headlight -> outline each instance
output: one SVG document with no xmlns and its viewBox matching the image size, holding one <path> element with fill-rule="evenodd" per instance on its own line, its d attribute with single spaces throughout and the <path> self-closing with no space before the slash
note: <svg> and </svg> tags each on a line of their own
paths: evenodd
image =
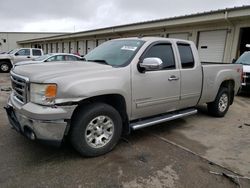
<svg viewBox="0 0 250 188">
<path fill-rule="evenodd" d="M 34 103 L 45 105 L 52 105 L 54 104 L 57 92 L 57 85 L 55 84 L 41 84 L 31 83 L 30 88 L 30 101 Z"/>
</svg>

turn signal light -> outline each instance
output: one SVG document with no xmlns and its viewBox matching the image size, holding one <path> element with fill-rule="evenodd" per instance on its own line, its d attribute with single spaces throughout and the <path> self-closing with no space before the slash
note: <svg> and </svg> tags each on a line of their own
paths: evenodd
<svg viewBox="0 0 250 188">
<path fill-rule="evenodd" d="M 57 85 L 55 84 L 51 84 L 47 86 L 45 93 L 45 97 L 48 98 L 55 98 L 57 93 Z"/>
</svg>

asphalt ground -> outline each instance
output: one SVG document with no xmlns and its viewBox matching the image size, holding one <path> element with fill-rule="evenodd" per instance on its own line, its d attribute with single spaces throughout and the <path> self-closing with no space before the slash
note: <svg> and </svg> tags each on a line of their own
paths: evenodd
<svg viewBox="0 0 250 188">
<path fill-rule="evenodd" d="M 224 118 L 216 118 L 208 116 L 205 106 L 200 106 L 198 114 L 193 116 L 161 124 L 148 128 L 133 132 L 129 136 L 122 138 L 116 148 L 111 152 L 105 155 L 94 158 L 83 158 L 74 150 L 70 144 L 66 142 L 62 147 L 58 148 L 51 147 L 30 141 L 9 127 L 6 115 L 3 107 L 6 103 L 9 93 L 8 89 L 10 86 L 9 74 L 0 74 L 0 187 L 75 187 L 79 188 L 86 187 L 157 187 L 175 187 L 180 188 L 185 187 L 189 188 L 202 187 L 215 188 L 250 187 L 250 180 L 246 179 L 250 176 L 250 94 L 244 94 L 235 98 L 235 101 Z M 233 178 L 228 176 L 233 175 Z"/>
</svg>

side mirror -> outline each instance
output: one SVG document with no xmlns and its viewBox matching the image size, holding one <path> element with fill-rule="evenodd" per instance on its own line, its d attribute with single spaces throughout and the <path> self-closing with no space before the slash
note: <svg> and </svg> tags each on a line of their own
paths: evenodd
<svg viewBox="0 0 250 188">
<path fill-rule="evenodd" d="M 151 57 L 153 58 L 145 58 L 142 63 L 139 64 L 139 66 L 147 71 L 159 70 L 160 69 L 163 67 L 163 63 L 161 59 L 159 58 Z"/>
<path fill-rule="evenodd" d="M 15 52 L 15 56 L 19 56 L 19 55 L 18 51 L 16 54 Z"/>
<path fill-rule="evenodd" d="M 236 61 L 235 57 L 232 61 L 232 63 L 233 65 Z"/>
</svg>

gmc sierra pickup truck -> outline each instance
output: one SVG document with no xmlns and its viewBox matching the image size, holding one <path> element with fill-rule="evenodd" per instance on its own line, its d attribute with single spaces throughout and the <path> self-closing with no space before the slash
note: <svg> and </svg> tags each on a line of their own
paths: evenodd
<svg viewBox="0 0 250 188">
<path fill-rule="evenodd" d="M 0 54 L 0 72 L 9 72 L 13 66 L 15 64 L 18 62 L 30 60 L 32 60 L 39 56 L 43 55 L 43 53 L 42 49 L 30 48 L 19 48 L 21 49 L 16 49 L 12 50 L 7 53 L 3 54 Z"/>
<path fill-rule="evenodd" d="M 207 103 L 208 110 L 213 116 L 223 117 L 232 103 L 241 83 L 242 64 L 201 64 L 195 44 L 185 40 L 145 37 L 147 38 L 132 38 L 111 40 L 99 46 L 85 56 L 85 61 L 73 62 L 52 63 L 18 66 L 11 71 L 11 77 L 13 90 L 9 97 L 8 104 L 5 108 L 12 127 L 32 140 L 46 141 L 52 144 L 60 144 L 65 137 L 69 139 L 75 149 L 84 156 L 96 156 L 101 155 L 112 150 L 117 143 L 121 135 L 130 133 L 130 131 L 139 129 L 160 123 L 191 115 L 197 113 L 196 105 Z"/>
</svg>

